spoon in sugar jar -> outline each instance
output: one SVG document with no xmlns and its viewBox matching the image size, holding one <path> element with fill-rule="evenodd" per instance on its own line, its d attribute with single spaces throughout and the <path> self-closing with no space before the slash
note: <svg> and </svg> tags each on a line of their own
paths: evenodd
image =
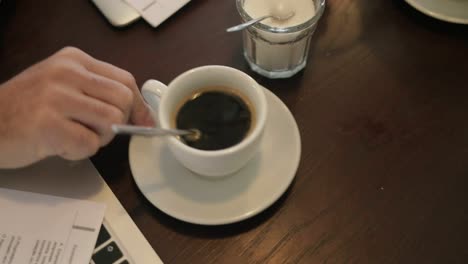
<svg viewBox="0 0 468 264">
<path fill-rule="evenodd" d="M 275 19 L 279 21 L 285 21 L 291 18 L 295 15 L 295 12 L 289 7 L 291 6 L 287 4 L 283 1 L 281 1 L 274 5 L 271 9 L 269 14 L 246 22 L 229 28 L 225 31 L 230 32 L 235 32 L 246 29 L 247 28 L 260 22 L 266 19 L 271 18 Z"/>
</svg>

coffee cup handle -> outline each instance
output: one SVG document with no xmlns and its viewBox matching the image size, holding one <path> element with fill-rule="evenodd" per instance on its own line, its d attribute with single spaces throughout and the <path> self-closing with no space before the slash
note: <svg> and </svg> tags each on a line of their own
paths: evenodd
<svg viewBox="0 0 468 264">
<path fill-rule="evenodd" d="M 151 79 L 145 82 L 141 89 L 141 92 L 144 99 L 149 105 L 152 111 L 152 115 L 157 124 L 157 113 L 162 95 L 167 88 L 168 87 L 164 84 L 156 80 Z"/>
<path fill-rule="evenodd" d="M 146 81 L 142 87 L 141 92 L 145 100 L 150 106 L 154 111 L 157 111 L 159 106 L 160 101 L 163 94 L 167 87 L 166 85 L 156 80 L 150 80 Z"/>
<path fill-rule="evenodd" d="M 159 81 L 153 80 L 149 80 L 145 82 L 141 88 L 141 94 L 143 95 L 143 99 L 145 99 L 146 103 L 148 103 L 151 109 L 151 113 L 156 124 L 158 123 L 157 120 L 157 116 L 158 118 L 157 112 L 159 107 L 159 103 L 164 92 L 167 88 L 167 86 L 163 83 Z"/>
</svg>

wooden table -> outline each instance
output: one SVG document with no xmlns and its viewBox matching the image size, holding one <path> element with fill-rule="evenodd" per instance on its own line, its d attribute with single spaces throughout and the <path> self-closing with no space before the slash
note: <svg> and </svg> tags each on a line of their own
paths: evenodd
<svg viewBox="0 0 468 264">
<path fill-rule="evenodd" d="M 33 63 L 68 45 L 76 46 L 96 57 L 128 70 L 134 74 L 139 84 L 150 78 L 158 79 L 166 83 L 182 72 L 197 66 L 211 64 L 227 65 L 246 71 L 284 101 L 297 120 L 302 138 L 302 159 L 294 182 L 283 197 L 263 213 L 243 222 L 226 226 L 208 227 L 189 224 L 174 219 L 161 212 L 144 199 L 133 181 L 128 161 L 128 138 L 119 138 L 92 158 L 93 162 L 163 261 L 167 263 L 468 263 L 468 27 L 448 24 L 421 15 L 402 1 L 350 0 L 328 0 L 326 11 L 311 43 L 309 64 L 303 72 L 288 80 L 269 80 L 250 72 L 241 54 L 241 34 L 225 34 L 224 29 L 239 22 L 234 0 L 195 0 L 155 30 L 142 20 L 123 29 L 112 28 L 90 1 L 62 0 L 4 0 L 0 5 L 0 81 L 4 81 Z"/>
</svg>

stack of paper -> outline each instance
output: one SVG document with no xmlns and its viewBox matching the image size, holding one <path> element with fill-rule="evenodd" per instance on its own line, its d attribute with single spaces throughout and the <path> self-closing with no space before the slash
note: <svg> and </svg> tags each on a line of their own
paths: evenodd
<svg viewBox="0 0 468 264">
<path fill-rule="evenodd" d="M 0 188 L 0 264 L 60 264 L 64 263 L 77 264 L 89 263 L 104 216 L 105 205 L 92 202 L 12 190 Z"/>
<path fill-rule="evenodd" d="M 154 27 L 158 26 L 173 14 L 190 1 L 191 0 L 125 0 L 129 5 L 136 9 L 145 20 Z"/>
</svg>

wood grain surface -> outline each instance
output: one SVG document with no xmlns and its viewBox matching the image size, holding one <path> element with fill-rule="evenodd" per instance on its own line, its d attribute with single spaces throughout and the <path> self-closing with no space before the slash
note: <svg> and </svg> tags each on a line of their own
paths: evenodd
<svg viewBox="0 0 468 264">
<path fill-rule="evenodd" d="M 165 263 L 468 263 L 468 26 L 448 24 L 422 15 L 400 0 L 328 0 L 326 10 L 311 43 L 308 65 L 304 71 L 287 80 L 269 80 L 252 73 L 241 55 L 242 49 L 241 34 L 226 34 L 224 29 L 239 22 L 234 0 L 194 0 L 155 30 L 142 20 L 121 29 L 112 27 L 90 1 L 64 0 L 3 0 L 0 5 L 0 82 L 5 81 L 29 66 L 65 46 L 75 46 L 102 60 L 112 63 L 133 73 L 139 84 L 152 77 L 167 83 L 182 72 L 200 65 L 217 64 L 231 66 L 245 71 L 278 96 L 290 109 L 299 125 L 302 141 L 302 158 L 295 180 L 286 193 L 270 208 L 249 220 L 226 226 L 208 227 L 189 224 L 171 218 L 152 206 L 137 189 L 132 177 L 128 161 L 128 138 L 120 136 L 91 159 L 155 250 Z"/>
</svg>

